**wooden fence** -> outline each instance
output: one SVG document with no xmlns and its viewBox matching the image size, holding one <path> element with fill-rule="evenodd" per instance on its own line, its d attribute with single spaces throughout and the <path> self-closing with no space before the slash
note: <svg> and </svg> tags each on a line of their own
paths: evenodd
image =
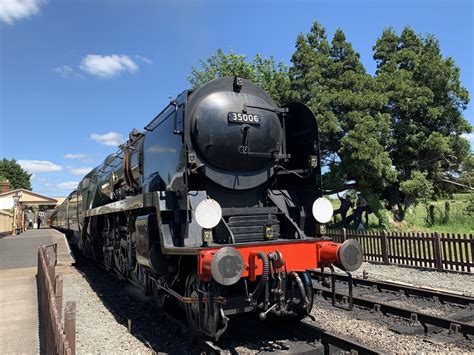
<svg viewBox="0 0 474 355">
<path fill-rule="evenodd" d="M 71 301 L 66 303 L 64 315 L 64 326 L 61 320 L 62 317 L 63 279 L 61 274 L 56 275 L 55 265 L 56 263 L 56 247 L 53 254 L 47 246 L 40 246 L 38 249 L 38 269 L 37 273 L 38 295 L 38 299 L 40 314 L 40 330 L 42 345 L 42 353 L 48 354 L 71 355 L 75 354 L 76 309 L 76 303 Z"/>
<path fill-rule="evenodd" d="M 328 230 L 327 235 L 333 238 L 337 242 L 342 242 L 349 238 L 353 238 L 359 241 L 364 251 L 364 260 L 366 261 L 416 267 L 421 268 L 434 269 L 438 271 L 449 271 L 470 272 L 474 273 L 474 239 L 472 234 L 468 234 L 440 233 L 436 232 L 430 233 L 409 233 L 378 231 L 369 232 L 363 231 L 351 231 L 344 229 L 337 230 Z"/>
</svg>

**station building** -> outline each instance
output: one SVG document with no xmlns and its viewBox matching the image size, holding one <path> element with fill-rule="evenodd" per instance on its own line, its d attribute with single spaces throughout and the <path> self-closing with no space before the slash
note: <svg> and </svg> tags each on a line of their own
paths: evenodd
<svg viewBox="0 0 474 355">
<path fill-rule="evenodd" d="M 46 196 L 24 189 L 20 189 L 10 190 L 10 182 L 0 182 L 0 235 L 11 234 L 16 234 L 27 229 L 34 228 L 39 228 L 47 225 L 48 219 L 55 207 L 62 203 L 65 198 L 53 198 Z"/>
</svg>

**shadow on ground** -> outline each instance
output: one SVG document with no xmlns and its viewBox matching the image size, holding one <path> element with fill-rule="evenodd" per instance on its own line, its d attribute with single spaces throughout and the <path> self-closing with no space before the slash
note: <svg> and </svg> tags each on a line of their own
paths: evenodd
<svg viewBox="0 0 474 355">
<path fill-rule="evenodd" d="M 176 353 L 200 353 L 195 342 L 191 338 L 183 312 L 178 310 L 173 310 L 166 314 L 152 305 L 150 299 L 144 296 L 141 290 L 125 281 L 117 278 L 82 256 L 76 251 L 74 255 L 76 259 L 75 267 L 81 272 L 103 303 L 115 318 L 117 322 L 127 327 L 129 318 L 131 322 L 132 334 L 155 352 Z M 265 322 L 259 321 L 256 313 L 238 316 L 232 316 L 229 323 L 229 328 L 219 341 L 218 345 L 234 354 L 241 353 L 275 352 L 290 351 L 294 348 L 315 343 L 316 338 L 307 339 L 297 332 L 298 323 L 287 319 L 269 316 Z M 180 325 L 170 321 L 168 317 L 174 317 L 184 324 Z"/>
<path fill-rule="evenodd" d="M 99 267 L 90 260 L 85 258 L 76 251 L 74 253 L 76 260 L 75 267 L 85 278 L 91 287 L 114 317 L 116 321 L 126 327 L 128 327 L 128 321 L 131 321 L 131 334 L 141 341 L 152 350 L 156 352 L 175 353 L 193 353 L 194 345 L 190 337 L 186 335 L 186 330 L 171 322 L 165 314 L 152 305 L 150 300 L 143 295 L 142 291 L 123 280 L 118 279 L 113 275 Z"/>
</svg>

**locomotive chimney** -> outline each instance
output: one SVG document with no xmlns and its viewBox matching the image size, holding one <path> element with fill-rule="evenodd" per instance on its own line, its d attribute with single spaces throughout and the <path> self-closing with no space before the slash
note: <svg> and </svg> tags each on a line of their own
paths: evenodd
<svg viewBox="0 0 474 355">
<path fill-rule="evenodd" d="M 242 89 L 243 83 L 243 79 L 239 77 L 236 76 L 234 77 L 233 90 L 238 93 Z"/>
</svg>

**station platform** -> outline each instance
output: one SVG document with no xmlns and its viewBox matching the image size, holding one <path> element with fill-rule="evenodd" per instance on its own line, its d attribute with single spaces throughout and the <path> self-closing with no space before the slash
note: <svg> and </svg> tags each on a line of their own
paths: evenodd
<svg viewBox="0 0 474 355">
<path fill-rule="evenodd" d="M 37 268 L 37 250 L 39 245 L 46 245 L 57 244 L 58 265 L 66 267 L 75 263 L 64 235 L 53 229 L 45 228 L 29 230 L 19 235 L 0 238 L 0 353 L 5 354 L 35 354 L 40 353 L 38 309 L 36 276 Z"/>
</svg>

